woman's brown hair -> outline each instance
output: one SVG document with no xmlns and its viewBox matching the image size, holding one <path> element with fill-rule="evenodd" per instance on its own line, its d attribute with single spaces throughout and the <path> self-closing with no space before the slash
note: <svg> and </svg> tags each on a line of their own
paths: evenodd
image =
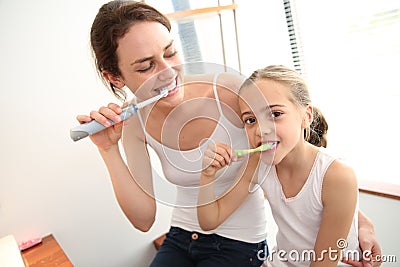
<svg viewBox="0 0 400 267">
<path fill-rule="evenodd" d="M 102 72 L 106 71 L 110 74 L 116 77 L 122 76 L 118 66 L 118 58 L 116 52 L 118 45 L 118 40 L 123 37 L 136 22 L 157 22 L 163 25 L 170 31 L 171 25 L 167 17 L 154 8 L 144 3 L 132 1 L 127 1 L 115 0 L 104 4 L 99 10 L 93 22 L 90 33 L 90 40 L 92 52 L 98 74 L 118 99 L 125 99 L 125 93 L 111 83 L 103 76 Z"/>
</svg>

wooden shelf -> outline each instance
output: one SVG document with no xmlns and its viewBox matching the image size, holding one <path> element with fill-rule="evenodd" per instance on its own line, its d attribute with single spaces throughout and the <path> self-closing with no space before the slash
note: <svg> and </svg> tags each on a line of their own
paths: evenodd
<svg viewBox="0 0 400 267">
<path fill-rule="evenodd" d="M 237 4 L 233 4 L 229 5 L 222 6 L 210 7 L 202 8 L 187 10 L 178 11 L 171 13 L 165 15 L 171 20 L 176 21 L 190 19 L 195 16 L 200 15 L 215 13 L 218 13 L 225 10 L 236 10 L 237 8 Z"/>
<path fill-rule="evenodd" d="M 69 267 L 73 267 L 73 265 L 68 258 L 54 237 L 50 234 L 42 239 L 41 243 L 32 247 L 21 252 L 24 262 L 27 267 L 45 267 L 43 266 L 49 267 L 54 266 Z"/>
<path fill-rule="evenodd" d="M 375 195 L 387 198 L 395 199 L 396 200 L 400 200 L 400 185 L 380 182 L 374 181 L 368 181 L 360 179 L 359 182 L 359 191 L 363 193 Z"/>
</svg>

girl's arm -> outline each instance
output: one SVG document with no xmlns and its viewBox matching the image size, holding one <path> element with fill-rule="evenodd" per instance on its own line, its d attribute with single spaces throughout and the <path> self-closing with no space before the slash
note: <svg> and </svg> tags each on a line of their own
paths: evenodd
<svg viewBox="0 0 400 267">
<path fill-rule="evenodd" d="M 141 129 L 137 122 L 137 117 L 132 117 L 127 124 L 138 127 L 128 142 L 132 147 L 134 151 L 129 151 L 129 155 L 136 156 L 135 160 L 131 160 L 128 168 L 123 159 L 120 152 L 118 143 L 121 138 L 123 123 L 119 121 L 116 115 L 122 112 L 121 107 L 115 104 L 110 104 L 106 107 L 102 107 L 99 111 L 93 111 L 90 116 L 80 115 L 76 118 L 82 123 L 87 122 L 93 119 L 107 126 L 107 119 L 115 120 L 116 124 L 90 137 L 93 142 L 97 147 L 104 161 L 110 176 L 116 198 L 121 208 L 134 227 L 142 231 L 148 231 L 152 225 L 154 221 L 156 210 L 155 200 L 152 196 L 151 172 L 150 163 L 144 141 L 140 137 L 139 129 Z M 125 125 L 124 132 L 129 128 Z"/>
<path fill-rule="evenodd" d="M 216 228 L 226 220 L 242 203 L 248 195 L 253 177 L 256 172 L 258 162 L 258 158 L 257 154 L 252 155 L 249 160 L 244 162 L 236 178 L 234 187 L 229 192 L 218 199 L 215 196 L 214 185 L 215 175 L 218 170 L 226 166 L 231 164 L 232 150 L 229 146 L 219 143 L 214 144 L 216 145 L 209 145 L 204 155 L 203 164 L 203 170 L 200 179 L 200 187 L 198 201 L 197 213 L 200 227 L 206 231 L 212 230 Z"/>
<path fill-rule="evenodd" d="M 336 266 L 341 256 L 341 249 L 337 246 L 341 239 L 346 240 L 353 220 L 358 198 L 358 189 L 356 176 L 351 168 L 339 161 L 334 161 L 326 172 L 322 188 L 322 200 L 324 208 L 320 227 L 314 248 L 316 259 L 312 262 L 310 266 L 322 266 L 327 267 L 332 266 Z"/>
</svg>

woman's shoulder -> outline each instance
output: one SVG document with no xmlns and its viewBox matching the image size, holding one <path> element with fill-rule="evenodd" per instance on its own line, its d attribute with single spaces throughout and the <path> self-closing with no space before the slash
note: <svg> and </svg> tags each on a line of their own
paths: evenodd
<svg viewBox="0 0 400 267">
<path fill-rule="evenodd" d="M 186 83 L 190 84 L 191 83 L 205 83 L 214 85 L 214 82 L 217 87 L 221 87 L 230 91 L 237 93 L 238 92 L 240 87 L 246 78 L 238 73 L 224 72 L 220 72 L 222 73 L 212 73 L 193 75 L 186 75 L 184 79 Z"/>
<path fill-rule="evenodd" d="M 245 79 L 246 78 L 238 73 L 220 73 L 217 80 L 217 84 L 236 93 L 238 92 L 241 86 Z"/>
</svg>

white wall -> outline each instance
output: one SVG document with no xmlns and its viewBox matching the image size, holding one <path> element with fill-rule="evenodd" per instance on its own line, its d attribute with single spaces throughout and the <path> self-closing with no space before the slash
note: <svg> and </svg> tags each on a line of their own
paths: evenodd
<svg viewBox="0 0 400 267">
<path fill-rule="evenodd" d="M 159 233 L 167 229 L 168 215 L 158 220 L 151 232 L 145 234 L 138 232 L 129 224 L 116 203 L 106 170 L 94 146 L 87 140 L 74 143 L 69 137 L 69 129 L 76 124 L 75 117 L 77 113 L 85 113 L 114 99 L 99 80 L 92 64 L 88 42 L 88 35 L 92 20 L 99 7 L 105 1 L 54 1 L 50 0 L 36 1 L 0 1 L 1 49 L 1 74 L 2 85 L 0 103 L 3 119 L 3 124 L 0 137 L 2 151 L 1 158 L 0 203 L 0 235 L 13 234 L 19 242 L 33 237 L 53 233 L 69 257 L 76 266 L 145 266 L 153 256 L 154 252 L 151 242 Z"/>
<path fill-rule="evenodd" d="M 0 237 L 12 234 L 20 241 L 53 233 L 73 263 L 78 267 L 105 266 L 147 266 L 155 252 L 152 243 L 153 239 L 167 230 L 170 216 L 170 207 L 160 206 L 157 221 L 149 233 L 142 233 L 134 229 L 125 218 L 116 202 L 105 167 L 94 146 L 87 139 L 74 143 L 69 137 L 69 129 L 76 125 L 75 116 L 115 100 L 99 80 L 93 66 L 89 48 L 89 30 L 93 19 L 103 1 L 57 0 L 23 1 L 0 0 L 0 62 L 1 88 L 0 107 L 2 115 L 2 127 L 0 133 L 0 147 L 2 152 L 0 158 Z M 280 1 L 257 1 L 261 5 L 253 7 L 256 2 L 241 0 L 239 4 L 238 16 L 243 72 L 249 74 L 253 69 L 274 63 L 290 63 L 286 33 L 286 28 L 280 30 L 277 25 L 284 25 Z"/>
<path fill-rule="evenodd" d="M 400 232 L 398 228 L 400 224 L 400 201 L 373 195 L 362 193 L 360 193 L 360 209 L 373 221 L 377 238 L 382 249 L 382 255 L 387 257 L 392 255 L 396 257 L 396 262 L 386 262 L 381 265 L 383 266 L 391 267 L 400 266 L 400 248 L 399 244 L 400 236 Z"/>
</svg>

